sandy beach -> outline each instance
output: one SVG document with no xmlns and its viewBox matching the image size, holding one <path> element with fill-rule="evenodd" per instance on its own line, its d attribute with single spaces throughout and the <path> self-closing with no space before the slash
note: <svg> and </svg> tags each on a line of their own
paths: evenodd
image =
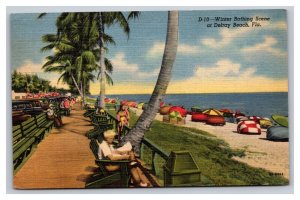
<svg viewBox="0 0 300 200">
<path fill-rule="evenodd" d="M 231 148 L 236 149 L 244 149 L 246 154 L 247 155 L 241 158 L 237 157 L 234 157 L 235 160 L 246 163 L 251 166 L 266 169 L 272 172 L 276 175 L 278 173 L 282 174 L 285 178 L 289 179 L 289 142 L 273 142 L 265 139 L 266 137 L 266 129 L 262 129 L 262 135 L 246 135 L 238 134 L 236 131 L 237 124 L 227 123 L 223 126 L 215 126 L 207 125 L 204 123 L 191 121 L 191 115 L 187 115 L 186 120 L 186 124 L 180 126 L 184 126 L 194 128 L 208 132 L 213 135 L 225 141 L 229 144 Z M 142 109 L 132 109 L 138 115 L 142 114 Z M 157 113 L 156 120 L 162 121 L 163 116 Z"/>
</svg>

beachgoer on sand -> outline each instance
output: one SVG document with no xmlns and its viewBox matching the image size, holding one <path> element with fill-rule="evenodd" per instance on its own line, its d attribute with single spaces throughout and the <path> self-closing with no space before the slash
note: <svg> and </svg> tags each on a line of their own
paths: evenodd
<svg viewBox="0 0 300 200">
<path fill-rule="evenodd" d="M 118 138 L 120 141 L 121 137 L 121 135 L 124 125 L 129 126 L 129 122 L 130 116 L 128 109 L 128 107 L 124 105 L 122 105 L 118 111 L 117 114 L 117 120 L 119 121 L 118 126 Z"/>
<path fill-rule="evenodd" d="M 132 162 L 129 162 L 128 166 L 130 170 L 133 184 L 138 187 L 148 187 L 147 180 L 143 175 L 143 173 L 139 166 L 141 166 L 138 160 L 136 160 L 134 153 L 132 149 L 132 146 L 130 142 L 127 142 L 126 144 L 119 148 L 115 149 L 112 143 L 115 138 L 116 134 L 114 130 L 108 130 L 103 133 L 104 135 L 104 139 L 100 145 L 99 144 L 98 157 L 99 159 L 120 160 L 129 160 Z M 111 171 L 116 171 L 120 169 L 119 165 L 107 163 L 105 166 L 106 170 Z"/>
</svg>

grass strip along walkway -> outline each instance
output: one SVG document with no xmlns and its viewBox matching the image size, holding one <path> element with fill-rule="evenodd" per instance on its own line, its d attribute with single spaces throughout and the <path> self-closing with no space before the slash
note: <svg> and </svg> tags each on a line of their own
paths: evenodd
<svg viewBox="0 0 300 200">
<path fill-rule="evenodd" d="M 211 180 L 211 185 L 218 186 L 234 186 L 241 185 L 239 186 L 254 185 L 285 185 L 290 182 L 282 176 L 277 176 L 273 173 L 264 169 L 252 167 L 246 164 L 236 161 L 231 158 L 234 156 L 244 156 L 244 150 L 235 149 L 231 149 L 227 143 L 206 132 L 197 129 L 182 127 L 162 122 L 155 120 L 152 124 L 150 129 L 144 136 L 149 139 L 165 151 L 169 153 L 173 150 L 187 150 L 192 154 L 204 176 Z M 131 110 L 130 128 L 134 125 L 138 118 Z M 164 162 L 158 159 L 157 161 L 158 165 L 157 169 L 161 169 Z M 163 172 L 160 170 L 157 175 L 158 179 L 163 179 Z M 144 157 L 145 163 L 150 163 L 150 155 L 148 161 L 148 157 Z M 110 111 L 110 112 L 113 116 L 117 113 L 114 111 Z"/>
</svg>

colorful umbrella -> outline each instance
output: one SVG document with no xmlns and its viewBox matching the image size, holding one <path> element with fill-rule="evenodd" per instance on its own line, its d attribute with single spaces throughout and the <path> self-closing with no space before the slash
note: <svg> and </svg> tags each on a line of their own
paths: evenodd
<svg viewBox="0 0 300 200">
<path fill-rule="evenodd" d="M 173 111 L 169 113 L 169 116 L 170 118 L 179 120 L 183 118 L 182 117 L 181 114 L 177 111 Z"/>
<path fill-rule="evenodd" d="M 215 109 L 208 109 L 202 112 L 203 113 L 204 113 L 208 115 L 217 116 L 222 116 L 222 113 L 219 111 Z"/>
<path fill-rule="evenodd" d="M 218 110 L 222 113 L 234 113 L 229 109 L 223 108 L 225 109 L 222 109 Z"/>
<path fill-rule="evenodd" d="M 175 111 L 180 113 L 182 117 L 186 117 L 187 114 L 187 110 L 184 108 L 180 106 L 172 106 L 169 111 L 170 114 L 171 112 Z"/>
<path fill-rule="evenodd" d="M 142 109 L 142 108 L 144 104 L 143 102 L 142 102 L 138 104 L 137 107 L 138 109 Z"/>
<path fill-rule="evenodd" d="M 193 106 L 192 108 L 191 106 L 191 111 L 194 112 L 201 112 L 201 108 L 198 106 Z"/>
<path fill-rule="evenodd" d="M 271 117 L 275 122 L 281 126 L 286 127 L 288 127 L 288 118 L 284 116 L 280 115 L 272 115 Z"/>
</svg>

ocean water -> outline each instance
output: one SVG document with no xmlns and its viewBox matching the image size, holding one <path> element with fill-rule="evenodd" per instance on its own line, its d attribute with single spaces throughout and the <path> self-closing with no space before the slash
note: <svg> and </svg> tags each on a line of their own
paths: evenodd
<svg viewBox="0 0 300 200">
<path fill-rule="evenodd" d="M 209 108 L 217 108 L 215 109 L 227 108 L 233 110 L 239 110 L 244 113 L 248 115 L 252 115 L 264 117 L 269 117 L 273 114 L 280 114 L 288 117 L 288 92 L 281 92 L 279 93 L 236 93 L 232 94 L 228 93 L 208 94 L 167 94 L 164 101 L 165 103 L 169 103 L 173 105 L 179 105 L 184 107 L 189 110 L 193 106 L 198 106 L 202 109 Z M 130 95 L 107 95 L 107 97 L 112 98 L 117 98 L 121 100 L 127 100 L 139 102 L 148 102 L 151 95 L 139 94 L 132 94 Z M 96 97 L 96 95 L 92 95 L 91 97 Z"/>
</svg>

